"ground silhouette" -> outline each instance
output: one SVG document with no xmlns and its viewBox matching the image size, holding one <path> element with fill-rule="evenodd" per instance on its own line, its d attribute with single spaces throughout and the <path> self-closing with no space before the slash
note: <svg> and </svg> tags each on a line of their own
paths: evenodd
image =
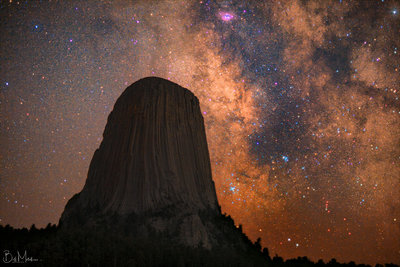
<svg viewBox="0 0 400 267">
<path fill-rule="evenodd" d="M 284 261 L 281 257 L 277 256 L 271 258 L 267 248 L 261 249 L 260 238 L 253 244 L 245 234 L 241 233 L 241 237 L 248 245 L 247 249 L 235 254 L 228 248 L 215 248 L 208 250 L 200 246 L 196 248 L 185 246 L 175 242 L 171 243 L 160 233 L 154 232 L 150 234 L 150 238 L 138 238 L 127 233 L 115 232 L 109 229 L 99 227 L 95 229 L 80 228 L 64 230 L 55 225 L 48 224 L 46 228 L 38 229 L 33 225 L 29 228 L 16 229 L 8 225 L 0 227 L 0 248 L 2 252 L 2 263 L 11 263 L 12 259 L 38 266 L 161 266 L 271 266 L 293 267 L 320 266 L 366 267 L 371 265 L 357 265 L 353 262 L 347 263 L 338 263 L 334 258 L 326 263 L 321 260 L 315 263 L 311 261 L 306 257 L 300 257 Z M 224 227 L 236 228 L 231 217 L 224 215 Z M 399 265 L 391 264 L 381 265 L 377 263 L 376 267 L 394 267 Z M 19 260 L 17 252 L 21 256 Z"/>
</svg>

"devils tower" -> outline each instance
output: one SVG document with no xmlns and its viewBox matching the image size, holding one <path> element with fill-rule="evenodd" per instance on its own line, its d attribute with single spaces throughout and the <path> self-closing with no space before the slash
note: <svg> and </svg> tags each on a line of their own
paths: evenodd
<svg viewBox="0 0 400 267">
<path fill-rule="evenodd" d="M 211 247 L 209 232 L 199 216 L 200 210 L 218 214 L 220 213 L 214 185 L 211 175 L 211 168 L 203 119 L 197 97 L 187 89 L 162 78 L 150 77 L 139 80 L 127 88 L 118 99 L 108 119 L 101 145 L 95 152 L 90 165 L 85 186 L 81 192 L 77 194 L 68 202 L 59 223 L 66 226 L 76 224 L 82 225 L 95 224 L 102 218 L 147 218 L 141 228 L 150 226 L 160 231 L 166 230 L 178 232 L 179 240 L 189 245 L 201 244 L 206 247 Z"/>
<path fill-rule="evenodd" d="M 178 205 L 186 209 L 207 209 L 217 211 L 218 207 L 215 189 L 211 176 L 211 169 L 204 126 L 198 99 L 188 90 L 165 79 L 152 77 L 142 79 L 128 87 L 118 99 L 109 117 L 103 136 L 103 140 L 100 146 L 96 151 L 91 162 L 86 183 L 82 191 L 69 202 L 60 221 L 68 220 L 70 211 L 77 207 L 88 209 L 98 208 L 98 212 L 102 213 L 111 212 L 123 215 L 134 213 L 141 214 L 148 211 L 155 212 L 172 205 Z"/>
</svg>

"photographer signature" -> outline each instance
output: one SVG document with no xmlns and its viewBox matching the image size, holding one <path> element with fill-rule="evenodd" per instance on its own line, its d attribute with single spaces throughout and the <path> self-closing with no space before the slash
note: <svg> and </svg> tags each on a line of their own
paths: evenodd
<svg viewBox="0 0 400 267">
<path fill-rule="evenodd" d="M 21 255 L 18 250 L 16 256 L 13 256 L 11 252 L 8 250 L 4 250 L 4 254 L 3 261 L 5 263 L 20 263 L 35 262 L 39 260 L 32 257 L 28 257 L 27 255 L 27 251 L 25 249 L 24 254 Z"/>
</svg>

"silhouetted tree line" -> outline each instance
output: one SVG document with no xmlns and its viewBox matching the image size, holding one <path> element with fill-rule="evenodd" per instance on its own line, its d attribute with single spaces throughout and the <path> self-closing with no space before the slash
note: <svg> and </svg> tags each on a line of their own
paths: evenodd
<svg viewBox="0 0 400 267">
<path fill-rule="evenodd" d="M 0 245 L 3 264 L 5 258 L 4 251 L 9 251 L 8 260 L 12 256 L 16 256 L 17 251 L 22 255 L 27 252 L 26 256 L 40 260 L 35 262 L 29 262 L 29 265 L 42 266 L 176 266 L 180 267 L 215 266 L 292 266 L 300 267 L 313 266 L 352 266 L 365 267 L 370 265 L 357 265 L 353 262 L 345 264 L 337 263 L 334 258 L 326 264 L 321 260 L 316 263 L 311 262 L 307 257 L 300 257 L 284 261 L 281 257 L 276 256 L 271 258 L 267 248 L 262 249 L 260 239 L 253 243 L 242 231 L 241 227 L 236 228 L 231 216 L 222 216 L 223 220 L 217 220 L 225 234 L 232 235 L 232 243 L 237 241 L 232 234 L 232 229 L 236 232 L 240 231 L 241 237 L 247 247 L 243 248 L 221 247 L 210 251 L 201 247 L 191 248 L 172 241 L 165 234 L 153 231 L 145 238 L 137 237 L 125 232 L 112 231 L 104 227 L 87 228 L 79 227 L 65 229 L 49 224 L 45 228 L 37 229 L 33 224 L 31 228 L 15 229 L 8 225 L 0 227 Z M 377 264 L 376 267 L 393 267 L 398 265 L 391 264 L 381 265 Z"/>
</svg>

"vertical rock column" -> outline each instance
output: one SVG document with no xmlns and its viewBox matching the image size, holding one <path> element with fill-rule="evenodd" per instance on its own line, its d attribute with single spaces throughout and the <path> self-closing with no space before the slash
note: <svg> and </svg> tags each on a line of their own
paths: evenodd
<svg viewBox="0 0 400 267">
<path fill-rule="evenodd" d="M 95 152 L 89 168 L 88 177 L 83 190 L 69 201 L 61 218 L 61 222 L 67 222 L 72 215 L 79 209 L 89 211 L 94 210 L 98 213 L 104 213 L 111 212 L 123 215 L 132 213 L 139 214 L 147 212 L 156 212 L 171 206 L 177 205 L 186 207 L 191 210 L 200 210 L 205 209 L 218 211 L 218 204 L 214 184 L 212 180 L 210 163 L 203 118 L 201 113 L 198 99 L 188 90 L 176 84 L 164 79 L 152 77 L 139 80 L 127 88 L 118 99 L 109 117 L 103 136 L 103 140 L 99 148 Z"/>
</svg>

